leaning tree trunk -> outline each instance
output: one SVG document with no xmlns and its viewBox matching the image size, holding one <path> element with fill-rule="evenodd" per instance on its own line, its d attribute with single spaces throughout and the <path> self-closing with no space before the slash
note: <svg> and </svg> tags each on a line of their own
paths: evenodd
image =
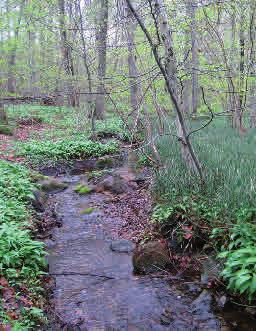
<svg viewBox="0 0 256 331">
<path fill-rule="evenodd" d="M 186 127 L 185 125 L 183 104 L 180 99 L 180 88 L 177 77 L 177 63 L 174 51 L 171 29 L 168 23 L 168 19 L 165 6 L 162 0 L 154 0 L 155 11 L 158 25 L 161 33 L 162 42 L 164 46 L 165 52 L 165 70 L 167 87 L 175 108 L 177 114 L 176 123 L 177 132 L 179 139 L 181 143 L 181 151 L 183 158 L 188 166 L 190 168 L 194 170 L 203 180 L 203 176 L 200 164 L 190 142 Z"/>
<path fill-rule="evenodd" d="M 188 133 L 187 132 L 184 120 L 182 105 L 180 98 L 180 94 L 177 76 L 177 65 L 172 42 L 171 31 L 168 22 L 165 6 L 162 0 L 157 0 L 151 1 L 154 6 L 154 16 L 156 23 L 158 29 L 159 27 L 161 37 L 161 41 L 164 46 L 165 56 L 165 66 L 162 64 L 161 57 L 158 52 L 157 48 L 152 39 L 141 18 L 139 17 L 130 0 L 126 0 L 129 7 L 144 33 L 149 43 L 158 66 L 164 78 L 169 95 L 177 115 L 177 131 L 181 145 L 181 149 L 182 155 L 188 167 L 194 170 L 200 177 L 202 181 L 204 180 L 202 170 L 199 162 L 190 142 Z"/>
<path fill-rule="evenodd" d="M 95 106 L 95 118 L 100 119 L 104 119 L 105 109 L 105 89 L 104 82 L 106 71 L 106 63 L 107 41 L 108 15 L 108 0 L 98 0 L 99 2 L 98 14 L 96 18 L 96 26 L 97 24 L 96 33 L 96 43 L 97 47 L 98 65 L 97 73 L 98 75 L 98 79 L 97 94 Z"/>
</svg>

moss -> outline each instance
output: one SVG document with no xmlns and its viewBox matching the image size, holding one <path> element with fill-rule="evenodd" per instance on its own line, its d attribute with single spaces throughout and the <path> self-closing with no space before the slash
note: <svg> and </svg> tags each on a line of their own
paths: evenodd
<svg viewBox="0 0 256 331">
<path fill-rule="evenodd" d="M 92 190 L 91 188 L 83 184 L 80 184 L 76 186 L 74 190 L 76 191 L 74 192 L 78 192 L 77 193 L 82 195 L 89 194 Z"/>
<path fill-rule="evenodd" d="M 95 209 L 92 207 L 88 207 L 90 208 L 87 208 L 83 210 L 82 210 L 80 214 L 83 215 L 91 214 Z"/>
<path fill-rule="evenodd" d="M 13 135 L 13 130 L 8 126 L 4 125 L 0 125 L 0 134 L 9 135 Z"/>
</svg>

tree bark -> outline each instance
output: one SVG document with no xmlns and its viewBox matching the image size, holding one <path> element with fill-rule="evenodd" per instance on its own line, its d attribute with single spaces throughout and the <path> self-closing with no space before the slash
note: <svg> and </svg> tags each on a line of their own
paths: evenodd
<svg viewBox="0 0 256 331">
<path fill-rule="evenodd" d="M 77 105 L 76 96 L 75 90 L 73 84 L 73 78 L 74 74 L 73 61 L 71 52 L 71 48 L 68 42 L 65 18 L 66 11 L 65 10 L 65 0 L 58 0 L 59 10 L 59 20 L 60 28 L 61 46 L 62 58 L 64 70 L 67 76 L 67 86 L 68 102 L 69 106 L 75 107 Z"/>
<path fill-rule="evenodd" d="M 197 112 L 199 99 L 198 101 L 198 94 L 199 90 L 198 83 L 198 69 L 199 65 L 198 54 L 197 35 L 196 22 L 196 10 L 195 5 L 196 7 L 195 1 L 191 0 L 189 0 L 190 15 L 191 23 L 190 21 L 191 35 L 191 47 L 192 59 L 191 63 L 192 77 L 192 114 L 196 114 Z"/>
<path fill-rule="evenodd" d="M 98 66 L 97 71 L 98 79 L 97 94 L 95 106 L 95 117 L 98 119 L 103 119 L 105 114 L 105 89 L 104 82 L 106 71 L 106 64 L 107 42 L 108 16 L 108 0 L 98 0 L 99 2 L 98 14 L 96 18 L 96 44 L 97 48 Z"/>
<path fill-rule="evenodd" d="M 10 55 L 8 63 L 8 68 L 7 89 L 9 93 L 15 93 L 16 91 L 16 82 L 14 68 L 15 68 L 16 60 L 17 42 L 18 44 L 19 33 L 21 21 L 23 14 L 25 2 L 25 0 L 23 0 L 20 5 L 19 12 L 18 20 L 14 30 L 14 40 L 13 44 L 11 48 Z M 7 1 L 7 13 L 9 10 L 9 1 Z M 9 39 L 10 37 L 10 30 L 9 32 Z"/>
</svg>

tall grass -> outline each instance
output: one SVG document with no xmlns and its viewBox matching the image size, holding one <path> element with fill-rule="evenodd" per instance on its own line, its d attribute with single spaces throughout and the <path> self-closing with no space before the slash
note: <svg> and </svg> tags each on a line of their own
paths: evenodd
<svg viewBox="0 0 256 331">
<path fill-rule="evenodd" d="M 157 145 L 160 154 L 166 165 L 165 168 L 157 172 L 156 176 L 155 191 L 160 196 L 166 196 L 170 203 L 178 196 L 193 194 L 201 195 L 208 202 L 209 206 L 217 206 L 226 218 L 232 220 L 236 212 L 241 208 L 256 208 L 256 202 L 255 196 L 256 178 L 255 174 L 256 164 L 256 153 L 255 149 L 256 137 L 256 130 L 252 130 L 242 137 L 234 130 L 226 120 L 222 119 L 218 119 L 206 128 L 198 132 L 193 136 L 192 141 L 195 150 L 202 165 L 206 180 L 206 184 L 202 186 L 195 175 L 188 170 L 181 157 L 179 143 L 176 138 L 169 135 L 158 138 Z M 199 127 L 201 123 L 196 122 L 191 125 L 194 127 Z"/>
</svg>

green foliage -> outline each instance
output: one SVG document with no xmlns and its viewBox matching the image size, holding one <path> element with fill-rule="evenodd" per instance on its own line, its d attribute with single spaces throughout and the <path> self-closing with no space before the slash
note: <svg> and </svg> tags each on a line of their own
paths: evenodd
<svg viewBox="0 0 256 331">
<path fill-rule="evenodd" d="M 75 188 L 74 190 L 76 190 L 74 191 L 81 195 L 85 195 L 91 193 L 92 189 L 84 184 L 78 184 Z"/>
<path fill-rule="evenodd" d="M 38 276 L 41 272 L 42 268 L 46 267 L 44 256 L 45 255 L 43 251 L 44 244 L 31 239 L 29 230 L 25 230 L 20 228 L 18 224 L 13 222 L 9 222 L 1 225 L 0 230 L 0 268 L 1 272 L 7 275 L 11 275 L 16 278 L 17 277 L 29 277 Z"/>
<path fill-rule="evenodd" d="M 63 160 L 82 159 L 86 157 L 95 156 L 102 156 L 102 155 L 115 153 L 117 150 L 117 144 L 114 140 L 105 144 L 96 141 L 86 140 L 63 139 L 54 142 L 50 141 L 31 141 L 23 143 L 19 145 L 18 154 L 27 157 L 29 161 L 35 164 L 44 163 L 50 160 L 52 162 Z"/>
<path fill-rule="evenodd" d="M 203 167 L 206 178 L 206 184 L 202 186 L 196 175 L 187 169 L 180 154 L 180 147 L 178 142 L 167 137 L 160 138 L 157 143 L 162 158 L 166 164 L 165 168 L 156 170 L 156 178 L 154 192 L 156 199 L 161 198 L 163 201 L 160 206 L 156 206 L 152 218 L 158 222 L 171 225 L 179 219 L 180 224 L 193 225 L 193 230 L 206 228 L 206 237 L 214 249 L 220 250 L 223 244 L 221 257 L 227 259 L 224 263 L 223 277 L 228 281 L 230 289 L 248 294 L 251 300 L 255 294 L 255 271 L 253 262 L 255 254 L 255 216 L 256 202 L 255 195 L 256 179 L 254 175 L 254 170 L 256 166 L 255 149 L 255 130 L 251 130 L 242 139 L 230 125 L 224 120 L 216 120 L 212 125 L 197 133 L 193 138 L 193 144 Z M 198 127 L 206 120 L 197 120 L 190 124 L 192 128 Z"/>
<path fill-rule="evenodd" d="M 223 245 L 222 251 L 219 255 L 219 258 L 225 259 L 223 270 L 221 274 L 228 282 L 228 288 L 241 294 L 244 293 L 248 294 L 250 300 L 255 299 L 256 287 L 256 272 L 255 268 L 256 262 L 256 247 L 255 243 L 256 231 L 256 225 L 252 223 L 240 221 L 230 230 L 230 243 L 227 245 Z"/>
<path fill-rule="evenodd" d="M 151 218 L 153 222 L 164 222 L 168 221 L 171 216 L 172 216 L 174 211 L 174 207 L 169 206 L 165 204 L 158 204 L 154 207 L 153 212 Z"/>
<path fill-rule="evenodd" d="M 27 228 L 32 226 L 31 222 L 32 218 L 31 213 L 28 208 L 30 199 L 34 197 L 32 193 L 36 186 L 31 177 L 30 179 L 30 171 L 23 166 L 0 160 L 0 271 L 1 275 L 7 279 L 9 284 L 18 288 L 19 285 L 25 284 L 29 291 L 35 294 L 39 299 L 40 295 L 40 285 L 39 278 L 46 266 L 44 244 L 33 239 L 31 231 Z M 2 321 L 11 322 L 13 330 L 31 330 L 37 323 L 38 317 L 33 316 L 28 312 L 24 312 L 18 321 L 10 321 L 5 312 L 0 310 L 0 314 Z M 29 309 L 39 309 L 33 306 Z"/>
</svg>

